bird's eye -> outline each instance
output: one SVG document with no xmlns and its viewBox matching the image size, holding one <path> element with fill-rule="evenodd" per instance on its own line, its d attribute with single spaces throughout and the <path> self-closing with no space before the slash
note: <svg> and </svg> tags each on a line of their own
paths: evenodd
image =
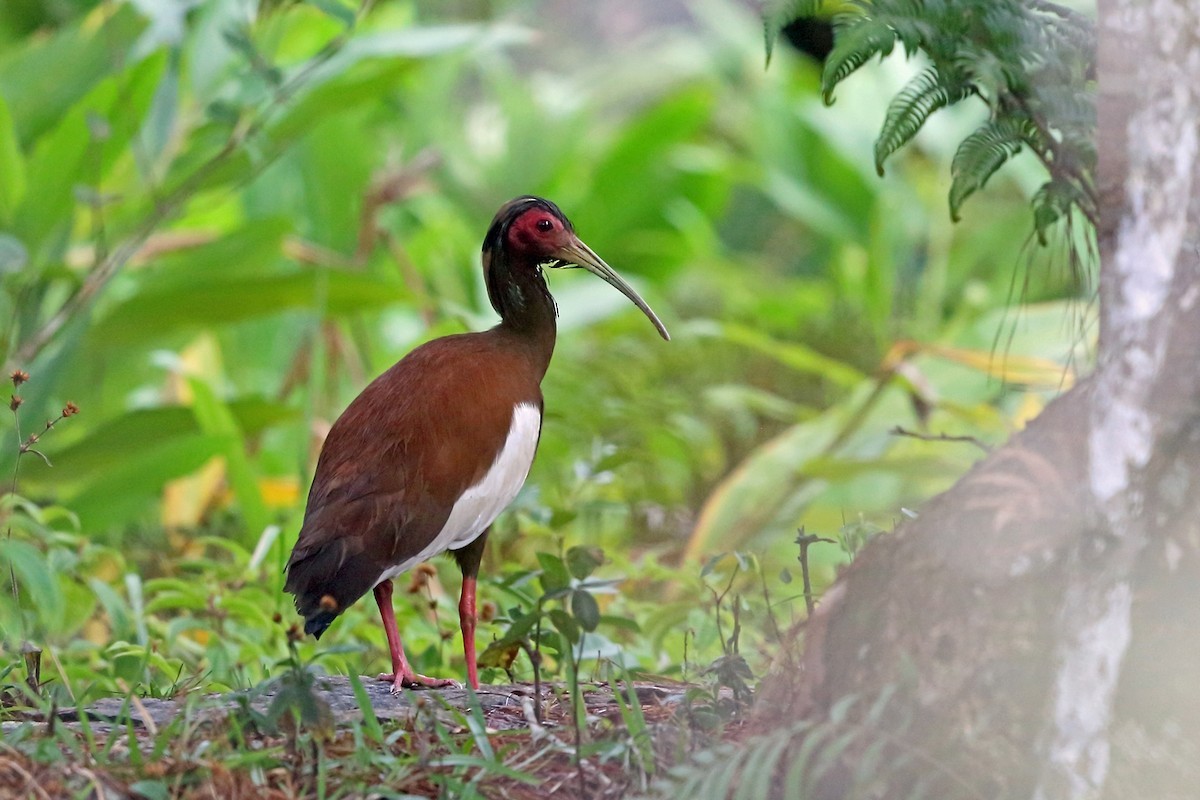
<svg viewBox="0 0 1200 800">
<path fill-rule="evenodd" d="M 537 229 L 542 232 L 550 232 L 553 228 L 553 224 L 551 220 L 547 218 L 539 219 L 536 224 Z"/>
</svg>

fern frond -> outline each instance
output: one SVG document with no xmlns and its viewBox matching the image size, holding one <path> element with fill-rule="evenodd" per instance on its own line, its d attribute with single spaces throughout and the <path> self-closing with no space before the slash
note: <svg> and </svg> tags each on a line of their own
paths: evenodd
<svg viewBox="0 0 1200 800">
<path fill-rule="evenodd" d="M 796 746 L 802 742 L 812 748 L 821 749 L 837 728 L 802 720 L 739 745 L 723 744 L 713 750 L 697 753 L 689 763 L 672 768 L 665 780 L 656 783 L 650 795 L 658 800 L 755 800 L 770 797 L 778 785 L 778 777 L 786 772 L 793 784 L 806 790 L 814 785 L 807 775 L 795 768 Z M 806 795 L 805 791 L 783 795 L 798 798 Z"/>
<path fill-rule="evenodd" d="M 910 57 L 919 52 L 932 64 L 893 98 L 875 145 L 876 170 L 882 174 L 885 161 L 914 137 L 933 112 L 974 95 L 988 104 L 992 120 L 962 142 L 954 159 L 949 202 L 952 217 L 957 221 L 962 204 L 1026 144 L 1049 174 L 1050 181 L 1034 202 L 1035 228 L 1041 240 L 1054 221 L 1078 209 L 1093 226 L 1098 222 L 1095 184 L 1095 19 L 1048 0 L 842 0 L 842 7 L 855 10 L 835 16 L 835 43 L 825 62 L 821 88 L 824 101 L 832 105 L 836 86 L 874 57 L 890 56 L 899 43 Z M 766 26 L 781 27 L 790 9 L 823 4 L 818 0 L 767 0 Z"/>
<path fill-rule="evenodd" d="M 921 128 L 929 116 L 937 110 L 967 97 L 974 91 L 972 84 L 957 77 L 946 78 L 934 65 L 927 68 L 912 80 L 891 102 L 874 149 L 876 170 L 880 176 L 884 174 L 883 164 L 888 157 L 911 139 Z"/>
<path fill-rule="evenodd" d="M 938 30 L 942 26 L 944 9 L 940 8 L 943 4 L 937 0 L 890 0 L 890 2 L 873 4 L 873 13 L 876 20 L 891 27 L 904 47 L 906 55 L 910 57 L 936 39 Z"/>
<path fill-rule="evenodd" d="M 1027 121 L 1005 117 L 988 122 L 966 137 L 957 149 L 951 165 L 952 183 L 949 196 L 951 218 L 957 222 L 962 204 L 968 197 L 983 187 L 991 176 L 1011 157 L 1016 154 L 1035 132 Z"/>
<path fill-rule="evenodd" d="M 835 20 L 835 43 L 825 62 L 822 77 L 822 94 L 826 104 L 833 104 L 833 91 L 839 83 L 876 55 L 882 58 L 892 53 L 898 35 L 892 27 L 878 20 L 859 17 L 841 17 Z"/>
<path fill-rule="evenodd" d="M 779 32 L 791 22 L 803 17 L 808 17 L 816 15 L 822 4 L 821 0 L 766 0 L 762 7 L 762 15 L 766 61 L 769 66 Z"/>
<path fill-rule="evenodd" d="M 1032 201 L 1034 212 L 1034 226 L 1040 244 L 1044 245 L 1048 242 L 1047 233 L 1050 227 L 1069 214 L 1073 206 L 1082 206 L 1084 199 L 1074 186 L 1064 181 L 1052 179 L 1041 186 L 1035 194 Z"/>
</svg>

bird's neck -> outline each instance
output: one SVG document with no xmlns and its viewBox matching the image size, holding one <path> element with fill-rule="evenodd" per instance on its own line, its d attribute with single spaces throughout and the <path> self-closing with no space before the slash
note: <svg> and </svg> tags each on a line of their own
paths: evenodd
<svg viewBox="0 0 1200 800">
<path fill-rule="evenodd" d="M 502 319 L 496 330 L 513 337 L 530 350 L 540 377 L 548 366 L 555 345 L 557 308 L 540 269 L 534 263 L 513 266 L 506 260 L 499 260 L 493 264 L 489 273 L 488 293 L 492 304 Z"/>
</svg>

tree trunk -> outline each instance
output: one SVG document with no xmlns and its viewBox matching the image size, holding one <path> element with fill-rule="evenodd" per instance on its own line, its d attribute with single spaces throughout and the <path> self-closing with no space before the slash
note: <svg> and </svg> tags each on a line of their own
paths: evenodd
<svg viewBox="0 0 1200 800">
<path fill-rule="evenodd" d="M 860 736 L 820 787 L 829 797 L 842 795 L 871 739 L 886 739 L 894 770 L 872 796 L 904 796 L 918 785 L 932 796 L 1071 798 L 1196 797 L 1200 789 L 1200 198 L 1200 5 L 1190 0 L 1101 0 L 1099 33 L 1100 343 L 1096 371 L 894 534 L 877 538 L 856 560 L 826 597 L 806 632 L 804 663 L 784 694 L 774 687 L 771 715 L 823 719 L 846 697 L 880 698 L 872 720 L 877 734 Z"/>
</svg>

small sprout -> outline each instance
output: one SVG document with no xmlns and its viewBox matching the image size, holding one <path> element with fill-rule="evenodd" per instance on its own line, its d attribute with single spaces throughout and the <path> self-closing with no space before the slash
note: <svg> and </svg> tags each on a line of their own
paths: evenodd
<svg viewBox="0 0 1200 800">
<path fill-rule="evenodd" d="M 282 614 L 279 612 L 275 612 L 272 617 L 272 622 L 279 625 L 282 621 Z"/>
<path fill-rule="evenodd" d="M 79 413 L 79 407 L 74 402 L 68 401 L 61 412 L 63 418 L 73 416 Z"/>
<path fill-rule="evenodd" d="M 294 623 L 287 629 L 287 637 L 290 643 L 298 643 L 303 641 L 304 635 L 299 625 Z"/>
<path fill-rule="evenodd" d="M 10 376 L 12 382 L 14 387 L 18 387 L 25 382 L 26 382 L 31 378 L 27 372 L 18 369 L 13 371 Z"/>
<path fill-rule="evenodd" d="M 20 407 L 23 402 L 23 398 L 18 395 L 11 395 L 9 406 L 10 410 L 15 412 Z"/>
</svg>

